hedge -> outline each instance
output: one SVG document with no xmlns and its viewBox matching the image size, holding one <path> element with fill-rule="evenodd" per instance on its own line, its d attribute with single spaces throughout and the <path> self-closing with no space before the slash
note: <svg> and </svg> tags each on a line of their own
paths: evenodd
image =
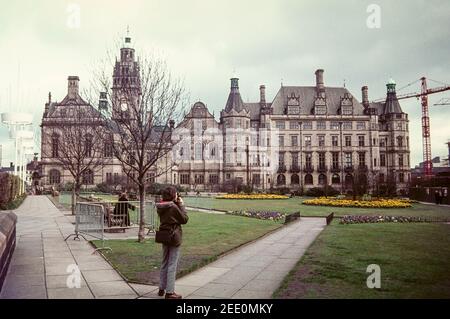
<svg viewBox="0 0 450 319">
<path fill-rule="evenodd" d="M 3 209 L 8 209 L 10 203 L 16 200 L 19 196 L 20 189 L 20 185 L 21 181 L 19 177 L 5 172 L 0 172 L 0 209 L 5 210 Z"/>
</svg>

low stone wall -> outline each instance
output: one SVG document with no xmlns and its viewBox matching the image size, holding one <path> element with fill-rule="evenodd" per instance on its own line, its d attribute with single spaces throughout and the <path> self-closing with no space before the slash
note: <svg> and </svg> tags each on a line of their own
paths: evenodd
<svg viewBox="0 0 450 319">
<path fill-rule="evenodd" d="M 8 269 L 9 264 L 16 245 L 16 227 L 17 217 L 14 213 L 10 212 L 1 212 L 0 215 L 0 291 L 1 291 Z"/>
</svg>

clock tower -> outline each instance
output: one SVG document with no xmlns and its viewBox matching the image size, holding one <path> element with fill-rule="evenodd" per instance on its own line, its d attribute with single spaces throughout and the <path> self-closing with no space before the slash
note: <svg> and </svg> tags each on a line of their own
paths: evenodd
<svg viewBox="0 0 450 319">
<path fill-rule="evenodd" d="M 113 104 L 112 117 L 115 118 L 127 117 L 132 116 L 132 110 L 139 107 L 141 91 L 139 63 L 136 61 L 135 50 L 132 46 L 128 30 L 127 34 L 124 38 L 124 42 L 120 51 L 120 59 L 116 60 L 113 72 L 112 103 Z"/>
</svg>

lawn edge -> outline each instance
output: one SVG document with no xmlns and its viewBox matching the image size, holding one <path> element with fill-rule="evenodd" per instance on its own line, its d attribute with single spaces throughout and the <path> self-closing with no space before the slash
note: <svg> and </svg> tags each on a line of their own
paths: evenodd
<svg viewBox="0 0 450 319">
<path fill-rule="evenodd" d="M 210 257 L 203 262 L 201 262 L 197 265 L 194 266 L 179 274 L 177 274 L 176 279 L 179 279 L 215 261 L 220 258 L 232 253 L 236 250 L 253 243 L 282 229 L 287 226 L 293 223 L 288 224 L 281 224 L 281 226 L 274 229 L 250 241 L 243 243 L 228 250 L 218 255 Z M 155 286 L 153 284 L 145 283 L 137 281 L 130 280 L 123 275 L 106 257 L 101 251 L 97 251 L 111 266 L 122 278 L 128 284 L 139 284 L 151 286 Z M 90 240 L 89 243 L 95 248 L 99 248 L 92 242 L 95 240 Z"/>
</svg>

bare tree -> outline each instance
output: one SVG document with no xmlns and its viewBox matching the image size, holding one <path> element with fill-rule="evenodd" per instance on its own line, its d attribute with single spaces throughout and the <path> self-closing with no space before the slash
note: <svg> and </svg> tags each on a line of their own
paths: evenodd
<svg viewBox="0 0 450 319">
<path fill-rule="evenodd" d="M 76 200 L 79 195 L 80 189 L 83 183 L 92 184 L 94 183 L 95 172 L 105 164 L 105 160 L 103 157 L 103 141 L 97 137 L 101 136 L 102 124 L 102 119 L 100 115 L 93 107 L 77 97 L 78 103 L 63 106 L 52 116 L 46 118 L 42 138 L 44 147 L 42 149 L 43 156 L 50 159 L 64 170 L 69 172 L 73 178 L 74 186 L 72 192 L 72 214 L 75 214 L 75 208 Z"/>
<path fill-rule="evenodd" d="M 112 81 L 108 71 L 102 70 L 98 72 L 93 82 L 93 91 L 100 95 L 108 106 L 108 111 L 102 110 L 105 130 L 109 133 L 101 136 L 110 136 L 105 142 L 111 143 L 115 158 L 120 162 L 124 174 L 136 184 L 138 189 L 140 214 L 139 223 L 138 242 L 143 242 L 145 238 L 145 188 L 150 170 L 155 178 L 170 169 L 171 165 L 165 165 L 165 160 L 172 148 L 172 131 L 174 127 L 174 120 L 179 118 L 182 113 L 186 101 L 183 82 L 172 77 L 164 60 L 158 58 L 141 56 L 137 62 L 134 58 L 134 49 L 121 48 L 121 62 L 116 61 Z"/>
</svg>

